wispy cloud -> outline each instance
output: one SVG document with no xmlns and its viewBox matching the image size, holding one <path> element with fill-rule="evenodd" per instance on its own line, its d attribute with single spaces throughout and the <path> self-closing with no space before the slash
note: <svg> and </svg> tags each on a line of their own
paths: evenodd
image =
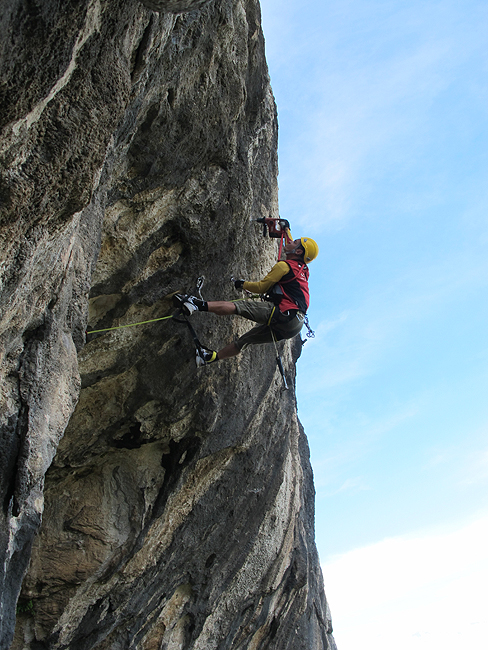
<svg viewBox="0 0 488 650">
<path fill-rule="evenodd" d="M 341 419 L 339 432 L 335 421 L 324 423 L 324 430 L 332 432 L 327 445 L 313 454 L 314 481 L 318 499 L 328 499 L 337 495 L 347 493 L 352 494 L 377 489 L 376 476 L 367 461 L 384 440 L 394 435 L 396 430 L 418 414 L 419 406 L 415 402 L 400 405 L 390 413 L 386 412 L 375 418 L 369 413 L 352 413 L 347 421 Z M 302 417 L 299 410 L 299 414 L 314 444 L 314 436 L 320 437 L 324 434 L 321 429 L 313 425 L 314 415 L 310 422 L 307 417 Z M 356 476 L 355 472 L 365 472 Z M 369 473 L 369 477 L 364 476 Z"/>
<path fill-rule="evenodd" d="M 437 472 L 448 471 L 452 483 L 462 488 L 481 486 L 488 483 L 488 447 L 486 441 L 488 437 L 488 421 L 485 414 L 485 420 L 473 428 L 462 422 L 462 435 L 457 440 L 442 445 L 442 441 L 431 449 L 425 451 L 426 459 L 423 469 L 429 472 Z"/>
<path fill-rule="evenodd" d="M 325 585 L 332 612 L 336 640 L 341 650 L 407 650 L 457 650 L 462 647 L 478 650 L 485 649 L 488 636 L 488 594 L 485 588 L 488 577 L 488 514 L 476 520 L 462 524 L 452 530 L 430 531 L 416 535 L 391 538 L 330 559 L 323 567 Z"/>
<path fill-rule="evenodd" d="M 390 359 L 393 350 L 399 351 L 404 347 L 413 326 L 424 321 L 440 317 L 440 313 L 448 307 L 452 309 L 455 304 L 471 293 L 475 294 L 485 290 L 488 283 L 488 259 L 480 255 L 478 259 L 473 252 L 453 255 L 435 264 L 410 269 L 366 293 L 360 304 L 320 322 L 316 329 L 316 338 L 306 345 L 303 355 L 311 372 L 303 380 L 307 389 L 314 392 L 348 383 L 372 374 L 386 361 Z"/>
<path fill-rule="evenodd" d="M 372 190 L 374 181 L 386 174 L 396 165 L 405 166 L 424 146 L 430 107 L 436 96 L 444 90 L 449 82 L 439 73 L 438 66 L 445 65 L 448 48 L 445 43 L 421 44 L 415 51 L 385 62 L 361 61 L 357 69 L 349 71 L 344 75 L 324 76 L 321 80 L 324 96 L 319 108 L 309 116 L 310 142 L 307 174 L 310 189 L 323 200 L 323 208 L 319 213 L 322 220 L 331 222 L 342 221 L 359 208 L 358 199 L 364 201 Z M 303 214 L 305 223 L 317 221 L 316 205 L 313 214 Z"/>
<path fill-rule="evenodd" d="M 344 481 L 340 487 L 328 493 L 326 496 L 333 496 L 340 493 L 345 492 L 351 492 L 366 491 L 371 489 L 365 481 L 363 477 L 356 477 L 352 478 L 349 478 Z"/>
<path fill-rule="evenodd" d="M 469 486 L 480 485 L 488 483 L 488 447 L 471 453 L 461 470 L 461 484 Z M 486 431 L 487 427 L 485 427 L 485 433 Z"/>
</svg>

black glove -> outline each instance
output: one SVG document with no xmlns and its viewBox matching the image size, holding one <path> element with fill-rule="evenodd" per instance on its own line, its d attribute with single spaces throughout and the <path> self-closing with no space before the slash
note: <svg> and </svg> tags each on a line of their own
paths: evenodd
<svg viewBox="0 0 488 650">
<path fill-rule="evenodd" d="M 241 290 L 243 289 L 243 285 L 245 281 L 246 280 L 240 279 L 234 281 L 234 286 L 237 290 Z"/>
<path fill-rule="evenodd" d="M 290 230 L 290 224 L 288 220 L 284 219 L 280 219 L 279 222 L 282 229 L 288 228 L 286 229 Z"/>
</svg>

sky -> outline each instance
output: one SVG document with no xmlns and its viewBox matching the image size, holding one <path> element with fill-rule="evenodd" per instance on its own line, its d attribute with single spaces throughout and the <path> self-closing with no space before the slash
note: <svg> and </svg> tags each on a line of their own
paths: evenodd
<svg viewBox="0 0 488 650">
<path fill-rule="evenodd" d="M 293 236 L 309 235 L 319 243 L 320 255 L 311 265 L 311 325 L 317 335 L 306 344 L 298 364 L 298 410 L 310 444 L 316 491 L 316 537 L 338 650 L 488 649 L 488 638 L 488 118 L 488 2 L 467 0 L 261 0 L 267 59 L 278 110 L 280 214 L 291 222 Z"/>
</svg>

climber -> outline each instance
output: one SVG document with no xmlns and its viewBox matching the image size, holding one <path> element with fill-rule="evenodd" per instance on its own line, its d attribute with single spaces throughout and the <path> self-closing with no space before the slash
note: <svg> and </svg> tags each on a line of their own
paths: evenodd
<svg viewBox="0 0 488 650">
<path fill-rule="evenodd" d="M 294 337 L 301 331 L 309 303 L 308 277 L 309 273 L 307 264 L 318 256 L 318 246 L 313 239 L 305 237 L 295 240 L 291 240 L 284 246 L 285 260 L 277 262 L 265 278 L 258 282 L 235 280 L 234 285 L 236 289 L 264 295 L 265 302 L 247 300 L 242 302 L 220 301 L 205 301 L 191 295 L 177 294 L 172 298 L 175 306 L 180 307 L 185 315 L 189 316 L 196 311 L 206 311 L 222 316 L 232 315 L 236 314 L 259 324 L 217 352 L 212 350 L 197 350 L 197 365 L 203 365 L 236 356 L 248 345 L 265 343 Z"/>
</svg>

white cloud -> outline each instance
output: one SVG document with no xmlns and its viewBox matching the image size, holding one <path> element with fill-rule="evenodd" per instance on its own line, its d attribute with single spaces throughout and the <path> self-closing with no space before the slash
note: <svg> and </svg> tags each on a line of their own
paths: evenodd
<svg viewBox="0 0 488 650">
<path fill-rule="evenodd" d="M 488 632 L 488 514 L 454 530 L 427 533 L 417 536 L 391 538 L 330 559 L 323 567 L 325 586 L 331 608 L 336 640 L 339 650 L 457 650 L 461 647 L 471 650 L 486 650 Z"/>
<path fill-rule="evenodd" d="M 363 477 L 355 477 L 346 479 L 339 488 L 327 494 L 327 496 L 332 496 L 342 492 L 346 492 L 355 491 L 353 492 L 369 490 L 371 489 L 365 482 Z"/>
</svg>

